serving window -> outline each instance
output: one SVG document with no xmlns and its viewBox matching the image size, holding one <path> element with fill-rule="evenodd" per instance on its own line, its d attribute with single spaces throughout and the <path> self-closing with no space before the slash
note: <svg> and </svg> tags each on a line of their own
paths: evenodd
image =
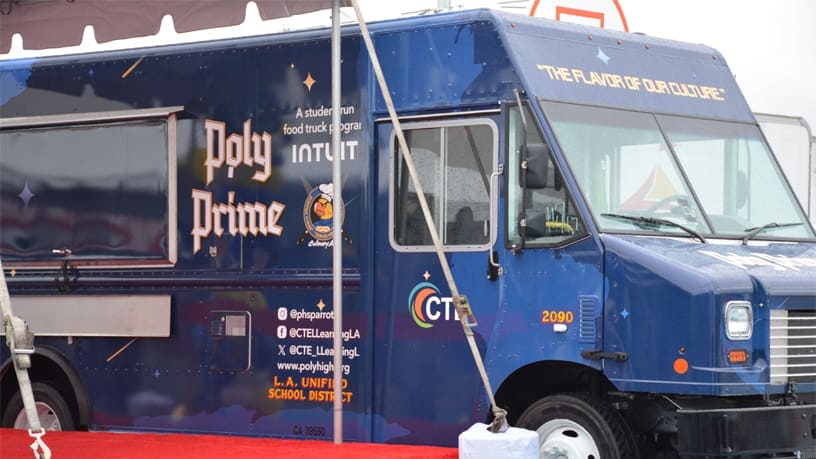
<svg viewBox="0 0 816 459">
<path fill-rule="evenodd" d="M 171 266 L 176 260 L 176 183 L 175 148 L 176 114 L 182 107 L 5 119 L 0 120 L 0 251 L 5 263 L 22 267 L 49 264 L 69 257 L 72 264 L 92 264 L 138 266 Z"/>
</svg>

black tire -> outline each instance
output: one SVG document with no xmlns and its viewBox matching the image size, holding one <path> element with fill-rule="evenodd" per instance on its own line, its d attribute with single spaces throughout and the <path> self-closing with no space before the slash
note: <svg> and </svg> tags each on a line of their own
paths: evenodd
<svg viewBox="0 0 816 459">
<path fill-rule="evenodd" d="M 42 427 L 47 430 L 75 430 L 75 423 L 68 404 L 60 392 L 49 384 L 41 382 L 32 383 L 32 389 Z M 2 417 L 2 426 L 10 428 L 29 428 L 21 394 L 19 390 L 11 397 Z"/>
<path fill-rule="evenodd" d="M 635 459 L 639 457 L 638 449 L 631 431 L 620 416 L 605 402 L 584 394 L 558 394 L 539 399 L 528 407 L 521 415 L 516 424 L 520 427 L 535 431 L 539 434 L 539 454 L 541 458 L 556 457 L 567 457 L 571 459 Z"/>
</svg>

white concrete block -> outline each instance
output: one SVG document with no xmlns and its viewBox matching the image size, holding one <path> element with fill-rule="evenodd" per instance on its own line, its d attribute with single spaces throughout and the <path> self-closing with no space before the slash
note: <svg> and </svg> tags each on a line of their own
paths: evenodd
<svg viewBox="0 0 816 459">
<path fill-rule="evenodd" d="M 458 442 L 459 459 L 493 459 L 497 458 L 510 459 L 537 459 L 539 455 L 539 439 L 536 432 L 521 428 L 511 427 L 504 433 L 493 433 L 487 430 L 488 425 L 483 423 L 476 423 L 467 430 L 459 435 Z"/>
</svg>

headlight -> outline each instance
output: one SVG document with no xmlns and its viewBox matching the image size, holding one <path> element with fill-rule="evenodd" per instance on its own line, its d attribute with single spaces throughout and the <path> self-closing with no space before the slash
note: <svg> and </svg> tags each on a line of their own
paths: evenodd
<svg viewBox="0 0 816 459">
<path fill-rule="evenodd" d="M 751 338 L 753 327 L 753 313 L 751 303 L 746 301 L 731 301 L 726 304 L 724 312 L 725 328 L 727 337 L 732 340 L 746 340 Z"/>
</svg>

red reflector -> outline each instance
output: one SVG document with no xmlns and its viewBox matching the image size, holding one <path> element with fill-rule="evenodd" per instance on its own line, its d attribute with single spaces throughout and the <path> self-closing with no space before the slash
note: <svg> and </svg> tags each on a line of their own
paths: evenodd
<svg viewBox="0 0 816 459">
<path fill-rule="evenodd" d="M 741 363 L 746 363 L 748 360 L 748 353 L 746 350 L 738 349 L 732 349 L 734 350 L 729 350 L 728 355 L 728 362 L 732 364 Z"/>
</svg>

